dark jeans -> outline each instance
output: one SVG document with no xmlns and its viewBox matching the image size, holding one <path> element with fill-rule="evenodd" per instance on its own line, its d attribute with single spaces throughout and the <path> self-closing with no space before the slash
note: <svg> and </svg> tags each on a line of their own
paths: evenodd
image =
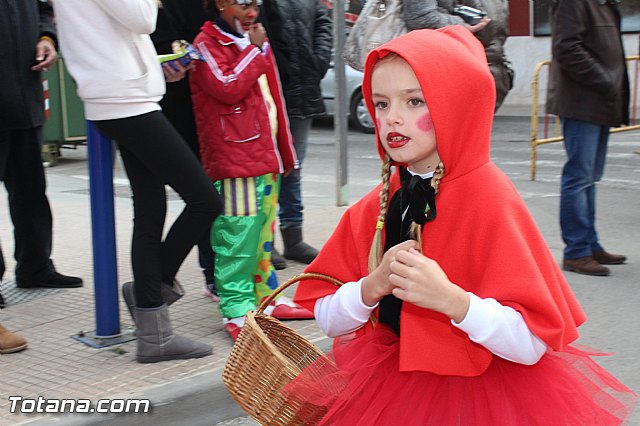
<svg viewBox="0 0 640 426">
<path fill-rule="evenodd" d="M 15 248 L 14 256 L 17 262 L 15 272 L 16 280 L 36 281 L 45 278 L 56 270 L 50 259 L 52 247 L 52 214 L 46 194 L 46 180 L 41 157 L 42 135 L 42 126 L 31 129 L 0 131 L 0 179 L 3 180 L 8 193 L 9 209 L 14 228 Z M 0 276 L 5 272 L 4 259 L 0 254 Z"/>
<path fill-rule="evenodd" d="M 303 207 L 301 191 L 301 170 L 297 169 L 292 171 L 287 177 L 282 178 L 279 197 L 279 214 L 280 226 L 284 227 L 292 225 L 302 225 L 303 221 Z M 301 119 L 299 118 L 290 118 L 290 129 L 293 137 L 296 153 L 301 167 L 306 154 L 307 142 L 312 122 L 312 118 Z"/>
<path fill-rule="evenodd" d="M 160 282 L 171 283 L 188 253 L 221 211 L 221 200 L 213 184 L 200 165 L 196 157 L 162 113 L 157 111 L 138 116 L 120 119 L 95 122 L 96 126 L 106 135 L 116 141 L 131 185 L 134 209 L 134 224 L 131 253 L 137 303 L 139 307 L 147 308 L 159 306 L 163 303 L 160 293 Z M 165 183 L 179 194 L 186 204 L 185 208 L 170 228 L 164 240 L 162 236 L 166 213 L 166 200 Z"/>
<path fill-rule="evenodd" d="M 564 166 L 561 179 L 560 208 L 560 221 L 563 239 L 566 245 L 563 256 L 567 259 L 574 259 L 592 255 L 592 252 L 602 250 L 595 227 L 596 189 L 595 185 L 603 175 L 610 131 L 608 127 L 573 119 L 562 118 L 564 144 L 567 155 L 567 160 Z"/>
</svg>

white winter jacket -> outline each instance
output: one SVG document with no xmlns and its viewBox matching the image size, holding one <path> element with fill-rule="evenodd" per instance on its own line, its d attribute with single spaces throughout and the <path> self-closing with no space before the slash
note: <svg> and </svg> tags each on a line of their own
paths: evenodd
<svg viewBox="0 0 640 426">
<path fill-rule="evenodd" d="M 157 14 L 157 0 L 56 0 L 54 6 L 61 52 L 68 70 L 77 83 L 79 96 L 84 102 L 86 119 L 91 120 L 106 120 L 136 116 L 160 109 L 158 102 L 165 93 L 165 82 L 155 49 L 149 36 L 155 29 Z"/>
</svg>

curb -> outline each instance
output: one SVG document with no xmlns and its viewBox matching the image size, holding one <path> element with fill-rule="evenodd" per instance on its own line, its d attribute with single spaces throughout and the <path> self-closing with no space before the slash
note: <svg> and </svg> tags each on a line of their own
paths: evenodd
<svg viewBox="0 0 640 426">
<path fill-rule="evenodd" d="M 149 399 L 152 407 L 149 413 L 133 413 L 113 414 L 99 413 L 52 415 L 45 416 L 19 423 L 20 425 L 39 426 L 59 425 L 70 426 L 108 425 L 113 426 L 135 425 L 144 426 L 174 425 L 178 423 L 187 424 L 191 426 L 210 426 L 218 423 L 240 418 L 248 418 L 247 414 L 240 408 L 226 389 L 222 380 L 222 370 L 213 370 L 148 388 L 139 392 L 116 396 L 110 399 Z M 331 349 L 332 339 L 325 338 L 315 343 L 324 353 Z"/>
</svg>

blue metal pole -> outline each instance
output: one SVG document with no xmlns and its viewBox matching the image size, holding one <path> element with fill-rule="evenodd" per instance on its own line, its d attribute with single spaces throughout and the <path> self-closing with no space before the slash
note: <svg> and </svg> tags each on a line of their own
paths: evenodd
<svg viewBox="0 0 640 426">
<path fill-rule="evenodd" d="M 96 318 L 96 337 L 108 337 L 120 334 L 116 253 L 114 209 L 113 174 L 113 158 L 112 141 L 100 133 L 98 129 L 91 122 L 87 122 L 89 172 L 90 182 L 90 196 L 93 245 L 94 275 Z"/>
</svg>

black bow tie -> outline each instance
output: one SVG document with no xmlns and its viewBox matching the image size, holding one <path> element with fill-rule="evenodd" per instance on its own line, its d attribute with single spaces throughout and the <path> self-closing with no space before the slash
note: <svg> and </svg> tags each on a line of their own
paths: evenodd
<svg viewBox="0 0 640 426">
<path fill-rule="evenodd" d="M 405 220 L 409 219 L 421 225 L 436 218 L 435 190 L 431 185 L 431 178 L 424 179 L 419 176 L 410 174 L 406 169 L 402 168 L 400 173 L 402 185 L 401 202 L 401 211 L 406 212 Z"/>
</svg>

